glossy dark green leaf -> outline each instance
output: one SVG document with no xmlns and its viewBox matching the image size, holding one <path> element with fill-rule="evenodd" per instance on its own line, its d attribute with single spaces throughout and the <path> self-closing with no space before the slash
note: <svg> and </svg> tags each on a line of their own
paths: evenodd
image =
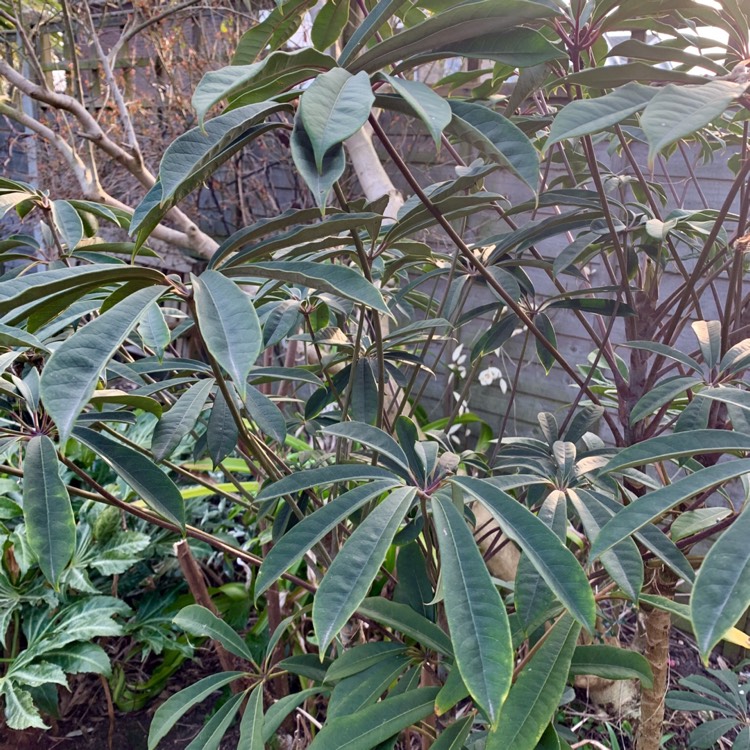
<svg viewBox="0 0 750 750">
<path fill-rule="evenodd" d="M 164 291 L 164 287 L 150 287 L 135 292 L 127 298 L 77 331 L 58 347 L 43 369 L 40 386 L 42 400 L 47 411 L 55 423 L 62 438 L 68 437 L 76 419 L 94 392 L 98 380 L 107 364 L 143 315 L 146 307 L 157 300 Z"/>
<path fill-rule="evenodd" d="M 395 440 L 386 432 L 368 424 L 353 421 L 332 425 L 324 429 L 323 433 L 345 438 L 354 442 L 358 442 L 391 460 L 407 472 L 410 470 L 408 460 L 404 452 Z"/>
<path fill-rule="evenodd" d="M 432 714 L 433 704 L 437 692 L 437 688 L 418 688 L 367 707 L 349 716 L 343 716 L 326 723 L 323 729 L 310 746 L 310 750 L 370 750 L 412 725 Z"/>
<path fill-rule="evenodd" d="M 454 666 L 450 671 L 436 698 L 435 705 L 435 711 L 438 716 L 441 716 L 448 712 L 460 702 L 469 696 L 469 691 L 465 684 L 457 666 Z"/>
<path fill-rule="evenodd" d="M 326 682 L 336 682 L 361 672 L 395 654 L 405 655 L 407 650 L 406 645 L 393 641 L 375 641 L 356 646 L 345 651 L 328 668 L 325 679 Z"/>
<path fill-rule="evenodd" d="M 286 421 L 284 415 L 272 400 L 253 386 L 246 386 L 245 405 L 248 413 L 251 418 L 258 426 L 263 433 L 283 444 L 286 437 Z"/>
<path fill-rule="evenodd" d="M 473 720 L 473 716 L 468 716 L 455 722 L 441 732 L 434 744 L 432 746 L 432 750 L 462 750 L 462 749 L 471 729 Z"/>
<path fill-rule="evenodd" d="M 206 378 L 198 381 L 187 390 L 180 397 L 162 417 L 157 424 L 152 435 L 151 450 L 156 461 L 160 461 L 172 454 L 184 437 L 188 435 L 194 427 L 204 407 L 215 382 L 212 378 Z"/>
<path fill-rule="evenodd" d="M 580 625 L 566 615 L 548 632 L 544 641 L 517 678 L 503 707 L 497 728 L 488 736 L 486 750 L 505 750 L 510 747 L 516 750 L 534 750 L 552 718 L 564 691 L 571 662 L 580 630 Z"/>
<path fill-rule="evenodd" d="M 646 689 L 651 689 L 653 682 L 653 673 L 650 665 L 645 657 L 633 650 L 606 645 L 590 645 L 586 646 L 577 646 L 571 662 L 570 673 L 576 675 L 592 675 L 611 680 L 639 679 Z"/>
<path fill-rule="evenodd" d="M 264 750 L 263 737 L 262 733 L 264 720 L 263 711 L 263 685 L 261 684 L 254 688 L 250 694 L 240 724 L 240 737 L 238 750 Z"/>
<path fill-rule="evenodd" d="M 425 647 L 447 656 L 452 656 L 453 651 L 450 639 L 440 627 L 420 615 L 407 605 L 388 600 L 382 597 L 369 597 L 359 605 L 358 612 L 364 616 L 386 627 L 390 627 L 400 633 L 412 638 Z"/>
<path fill-rule="evenodd" d="M 64 570 L 72 559 L 76 544 L 76 526 L 68 491 L 59 474 L 59 466 L 55 446 L 48 437 L 41 435 L 29 439 L 24 460 L 23 507 L 27 538 L 30 546 L 36 555 L 43 574 L 52 585 L 56 587 Z"/>
<path fill-rule="evenodd" d="M 257 495 L 257 501 L 262 502 L 294 493 L 317 486 L 323 486 L 337 482 L 383 480 L 398 481 L 391 472 L 379 467 L 360 464 L 341 464 L 335 466 L 331 466 L 295 472 L 271 484 L 264 486 Z"/>
<path fill-rule="evenodd" d="M 415 488 L 401 488 L 392 491 L 390 495 L 377 506 L 355 530 L 334 559 L 318 589 L 314 600 L 312 618 L 320 649 L 324 651 L 362 602 L 376 576 L 404 516 L 412 504 L 415 494 Z"/>
<path fill-rule="evenodd" d="M 425 558 L 417 542 L 413 541 L 399 548 L 397 560 L 397 582 L 393 595 L 393 600 L 400 603 L 406 604 L 423 616 L 430 620 L 434 620 L 434 606 L 429 604 L 434 598 L 435 594 L 427 573 L 427 567 Z"/>
<path fill-rule="evenodd" d="M 534 316 L 534 321 L 537 327 L 547 341 L 555 347 L 557 347 L 557 339 L 555 331 L 550 319 L 545 313 L 539 313 Z M 556 360 L 549 350 L 544 346 L 540 340 L 536 339 L 535 344 L 537 355 L 547 374 L 550 372 L 554 365 Z"/>
<path fill-rule="evenodd" d="M 690 604 L 692 621 L 701 655 L 707 660 L 711 650 L 730 628 L 734 626 L 750 604 L 750 546 L 747 542 L 750 531 L 750 515 L 746 508 L 713 545 L 704 559 L 696 578 Z"/>
<path fill-rule="evenodd" d="M 387 490 L 397 485 L 398 481 L 394 478 L 390 480 L 375 480 L 357 487 L 341 495 L 299 522 L 278 540 L 266 555 L 258 574 L 255 585 L 255 597 L 257 598 L 287 570 L 298 561 L 328 533 L 355 511 Z"/>
<path fill-rule="evenodd" d="M 243 640 L 229 625 L 208 609 L 196 604 L 182 608 L 173 619 L 174 624 L 191 635 L 209 638 L 220 643 L 227 651 L 251 663 L 255 662 L 252 654 Z"/>
<path fill-rule="evenodd" d="M 244 672 L 221 672 L 199 680 L 188 687 L 173 695 L 157 709 L 150 724 L 148 740 L 148 750 L 155 750 L 160 742 L 185 713 L 205 699 L 214 692 L 243 676 Z"/>
<path fill-rule="evenodd" d="M 434 496 L 431 504 L 441 555 L 441 573 L 444 595 L 444 605 L 457 665 L 464 682 L 475 701 L 487 715 L 494 726 L 497 721 L 501 707 L 510 688 L 513 671 L 513 651 L 508 620 L 504 604 L 492 581 L 483 558 L 463 517 L 449 500 Z"/>
<path fill-rule="evenodd" d="M 332 690 L 327 710 L 327 722 L 338 717 L 350 715 L 377 701 L 380 697 L 397 679 L 405 670 L 409 664 L 411 658 L 405 654 L 394 653 L 388 655 L 356 674 L 342 679 Z"/>
<path fill-rule="evenodd" d="M 235 421 L 221 389 L 218 388 L 209 417 L 206 431 L 208 451 L 215 467 L 235 450 L 238 440 L 239 432 Z"/>
<path fill-rule="evenodd" d="M 147 505 L 165 518 L 183 528 L 185 523 L 185 513 L 184 504 L 178 488 L 168 476 L 146 456 L 135 450 L 87 427 L 77 426 L 73 432 L 73 438 L 87 446 L 112 467 L 117 474 L 144 499 Z"/>
<path fill-rule="evenodd" d="M 593 629 L 596 608 L 592 592 L 583 569 L 572 553 L 567 549 L 553 531 L 517 501 L 485 480 L 463 477 L 456 477 L 451 480 L 480 501 L 493 516 L 507 536 L 518 545 L 531 561 L 558 598 L 582 625 Z"/>
<path fill-rule="evenodd" d="M 740 459 L 707 467 L 660 489 L 646 494 L 625 507 L 606 524 L 593 542 L 590 553 L 591 560 L 595 558 L 636 531 L 653 521 L 676 505 L 698 494 L 737 477 L 750 472 L 750 459 Z"/>
<path fill-rule="evenodd" d="M 249 297 L 239 286 L 219 272 L 208 270 L 199 277 L 192 277 L 195 299 L 197 323 L 207 348 L 222 368 L 229 373 L 240 395 L 244 397 L 247 377 L 262 348 L 263 339 L 256 311 Z"/>
</svg>

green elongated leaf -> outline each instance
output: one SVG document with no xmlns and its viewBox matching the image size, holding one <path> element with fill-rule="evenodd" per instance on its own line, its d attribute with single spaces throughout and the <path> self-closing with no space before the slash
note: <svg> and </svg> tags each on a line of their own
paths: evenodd
<svg viewBox="0 0 750 750">
<path fill-rule="evenodd" d="M 738 373 L 747 368 L 750 363 L 750 339 L 745 339 L 730 348 L 722 357 L 719 364 L 719 372 L 733 375 Z"/>
<path fill-rule="evenodd" d="M 240 725 L 240 738 L 238 746 L 238 750 L 264 750 L 263 739 L 263 726 L 264 722 L 263 709 L 263 685 L 258 685 L 250 693 Z"/>
<path fill-rule="evenodd" d="M 708 56 L 691 54 L 668 43 L 651 44 L 634 39 L 628 39 L 617 44 L 608 52 L 607 57 L 623 57 L 658 62 L 680 62 L 688 66 L 688 69 L 695 67 L 702 67 L 710 70 L 718 76 L 726 75 L 728 71 L 723 67 L 715 62 Z"/>
<path fill-rule="evenodd" d="M 702 656 L 706 660 L 714 646 L 739 619 L 750 604 L 750 546 L 746 543 L 750 532 L 750 515 L 746 508 L 729 528 L 725 530 L 706 555 L 696 578 L 690 604 L 691 619 Z"/>
<path fill-rule="evenodd" d="M 435 711 L 438 716 L 442 716 L 455 706 L 458 702 L 469 696 L 469 691 L 462 678 L 458 667 L 453 667 L 449 673 L 447 678 L 436 698 L 435 705 Z"/>
<path fill-rule="evenodd" d="M 661 88 L 646 108 L 641 118 L 641 125 L 649 144 L 649 163 L 652 164 L 655 158 L 664 148 L 677 141 L 698 131 L 718 117 L 740 96 L 745 93 L 746 85 L 724 80 L 714 80 L 701 85 L 681 85 L 669 84 Z"/>
<path fill-rule="evenodd" d="M 33 335 L 21 329 L 6 325 L 0 323 L 0 347 L 5 347 L 9 348 L 14 347 L 32 347 L 47 352 L 47 348 Z"/>
<path fill-rule="evenodd" d="M 423 83 L 402 78 L 380 74 L 380 78 L 388 82 L 396 93 L 406 101 L 417 116 L 422 120 L 436 144 L 439 145 L 442 133 L 450 123 L 453 115 L 450 105 L 444 98 L 434 92 L 430 87 Z"/>
<path fill-rule="evenodd" d="M 138 330 L 146 347 L 153 349 L 159 358 L 163 357 L 165 349 L 169 344 L 171 340 L 171 332 L 160 307 L 156 303 L 152 303 L 146 310 L 143 318 L 139 326 Z"/>
<path fill-rule="evenodd" d="M 248 266 L 229 269 L 228 275 L 241 275 L 279 280 L 289 284 L 299 284 L 364 304 L 383 313 L 391 315 L 379 290 L 365 279 L 363 275 L 353 268 L 341 265 L 308 261 L 274 261 L 271 262 L 254 263 Z"/>
<path fill-rule="evenodd" d="M 343 716 L 326 723 L 323 729 L 310 746 L 310 750 L 371 750 L 413 724 L 431 715 L 435 697 L 437 693 L 437 688 L 419 688 L 400 695 L 386 699 L 348 716 Z"/>
<path fill-rule="evenodd" d="M 287 104 L 272 101 L 247 105 L 218 116 L 206 122 L 203 128 L 194 128 L 173 141 L 164 153 L 159 168 L 159 181 L 161 185 L 161 206 L 166 205 L 175 194 L 180 186 L 206 164 L 210 162 L 237 138 L 247 131 L 254 125 L 275 113 L 289 108 Z"/>
<path fill-rule="evenodd" d="M 592 675 L 611 680 L 617 680 L 638 679 L 646 689 L 651 689 L 653 682 L 653 673 L 650 665 L 646 658 L 632 650 L 605 645 L 576 646 L 570 666 L 570 673 L 574 675 Z"/>
<path fill-rule="evenodd" d="M 68 251 L 74 250 L 83 238 L 84 232 L 84 227 L 80 216 L 74 207 L 70 202 L 63 200 L 54 200 L 50 205 L 52 218 L 55 226 L 60 235 L 63 242 L 67 247 Z"/>
<path fill-rule="evenodd" d="M 76 419 L 94 392 L 98 379 L 109 361 L 142 316 L 147 306 L 157 300 L 164 292 L 164 287 L 150 287 L 137 291 L 74 333 L 57 348 L 43 369 L 40 384 L 41 398 L 48 413 L 55 423 L 62 440 L 69 435 Z"/>
<path fill-rule="evenodd" d="M 676 505 L 715 486 L 750 472 L 750 459 L 740 459 L 707 467 L 660 489 L 646 494 L 624 508 L 605 525 L 592 544 L 589 558 L 594 559 L 605 551 L 651 522 Z"/>
<path fill-rule="evenodd" d="M 327 669 L 331 663 L 331 659 L 324 659 L 322 663 L 318 655 L 305 653 L 289 657 L 279 662 L 275 665 L 278 669 L 285 670 L 291 673 L 306 677 L 317 682 L 324 682 Z"/>
<path fill-rule="evenodd" d="M 524 22 L 539 21 L 554 15 L 555 10 L 540 3 L 521 0 L 479 0 L 479 2 L 460 4 L 379 43 L 363 54 L 347 63 L 347 68 L 353 72 L 365 70 L 373 72 L 397 61 L 419 56 L 432 55 L 445 52 L 465 53 L 477 39 L 483 40 L 506 33 L 512 27 L 517 34 L 527 31 L 518 29 Z M 492 46 L 480 52 L 490 57 Z"/>
<path fill-rule="evenodd" d="M 173 619 L 174 624 L 178 627 L 195 636 L 208 637 L 218 642 L 229 652 L 249 662 L 254 663 L 252 654 L 242 638 L 226 623 L 205 607 L 195 604 L 182 608 Z"/>
<path fill-rule="evenodd" d="M 733 744 L 733 749 L 740 750 L 750 750 L 750 727 L 744 726 L 736 737 Z"/>
<path fill-rule="evenodd" d="M 630 416 L 631 425 L 635 424 L 648 416 L 684 393 L 689 389 L 702 384 L 704 380 L 694 377 L 676 377 L 659 383 L 649 391 L 633 406 Z"/>
<path fill-rule="evenodd" d="M 343 175 L 346 165 L 346 159 L 343 146 L 340 142 L 323 155 L 320 168 L 316 162 L 316 157 L 311 140 L 302 124 L 301 118 L 298 111 L 294 124 L 291 140 L 291 151 L 294 163 L 314 197 L 316 204 L 324 211 L 329 195 L 334 183 Z"/>
<path fill-rule="evenodd" d="M 242 35 L 232 58 L 232 64 L 237 66 L 251 64 L 269 46 L 274 49 L 281 45 L 291 37 L 299 27 L 305 12 L 315 4 L 315 0 L 289 0 L 278 4 L 263 21 L 255 25 Z"/>
<path fill-rule="evenodd" d="M 686 365 L 690 369 L 700 374 L 702 367 L 695 359 L 673 347 L 656 342 L 635 340 L 621 345 L 625 346 L 651 352 L 662 355 Z"/>
<path fill-rule="evenodd" d="M 308 698 L 316 695 L 329 692 L 327 688 L 313 687 L 283 697 L 270 706 L 266 712 L 263 725 L 262 738 L 264 743 L 268 743 L 271 739 L 275 737 L 277 729 L 291 712 L 300 705 Z"/>
<path fill-rule="evenodd" d="M 311 40 L 315 48 L 319 50 L 325 50 L 332 46 L 338 39 L 349 20 L 349 14 L 350 8 L 348 0 L 327 0 L 326 4 L 319 10 L 311 30 Z"/>
<path fill-rule="evenodd" d="M 160 742 L 185 713 L 205 699 L 214 692 L 243 676 L 244 672 L 221 672 L 199 680 L 188 687 L 173 695 L 156 710 L 149 729 L 148 750 L 155 750 Z"/>
<path fill-rule="evenodd" d="M 354 76 L 343 68 L 334 68 L 316 77 L 310 87 L 301 96 L 299 104 L 299 114 L 301 122 L 310 140 L 318 175 L 323 173 L 323 159 L 327 152 L 357 132 L 368 119 L 374 99 L 368 76 L 364 71 Z"/>
<path fill-rule="evenodd" d="M 668 460 L 674 460 L 684 457 L 698 454 L 727 453 L 750 451 L 750 436 L 726 430 L 706 429 L 683 434 L 678 433 L 649 439 L 628 447 L 618 452 L 601 470 L 606 474 L 630 468 Z M 703 395 L 713 389 L 707 389 L 695 395 Z"/>
<path fill-rule="evenodd" d="M 358 509 L 398 483 L 397 479 L 372 481 L 357 487 L 339 496 L 298 523 L 278 540 L 265 557 L 258 574 L 255 585 L 255 595 L 256 599 L 288 569 L 302 558 L 304 554 L 322 540 L 324 536 Z"/>
<path fill-rule="evenodd" d="M 393 600 L 407 605 L 423 616 L 432 621 L 435 619 L 434 606 L 429 604 L 436 596 L 427 573 L 427 567 L 425 558 L 418 544 L 413 541 L 399 547 L 397 561 L 398 581 L 393 594 Z"/>
<path fill-rule="evenodd" d="M 476 702 L 487 715 L 492 725 L 496 725 L 502 705 L 510 688 L 513 671 L 513 650 L 506 610 L 467 524 L 452 502 L 436 496 L 431 503 L 441 554 L 441 573 L 444 595 L 444 605 L 457 665 L 465 685 Z"/>
<path fill-rule="evenodd" d="M 286 420 L 279 408 L 271 399 L 252 385 L 247 385 L 245 396 L 245 407 L 251 418 L 265 434 L 282 444 L 286 438 Z"/>
<path fill-rule="evenodd" d="M 263 502 L 285 495 L 289 495 L 314 487 L 319 487 L 336 482 L 371 481 L 377 479 L 397 481 L 391 472 L 376 466 L 366 466 L 362 464 L 339 464 L 335 466 L 325 466 L 320 469 L 308 469 L 304 471 L 298 471 L 271 484 L 267 485 L 257 494 L 256 501 Z"/>
<path fill-rule="evenodd" d="M 24 503 L 23 508 L 28 542 L 37 557 L 40 568 L 49 582 L 56 588 L 63 571 L 74 556 L 76 540 L 75 521 L 68 491 L 60 477 L 56 450 L 51 440 L 43 435 L 32 437 L 27 446 L 23 466 L 24 471 L 23 494 Z"/>
<path fill-rule="evenodd" d="M 225 734 L 234 720 L 244 696 L 235 695 L 218 708 L 185 750 L 218 750 Z"/>
<path fill-rule="evenodd" d="M 16 312 L 25 305 L 39 301 L 58 293 L 71 291 L 77 288 L 81 289 L 81 296 L 87 291 L 95 287 L 137 281 L 154 284 L 165 284 L 165 275 L 155 269 L 135 266 L 114 266 L 106 264 L 91 264 L 36 273 L 31 273 L 4 281 L 0 287 L 0 315 L 4 315 L 12 311 Z M 31 312 L 33 306 L 25 310 L 26 316 Z"/>
<path fill-rule="evenodd" d="M 220 272 L 208 270 L 199 277 L 192 277 L 197 323 L 209 352 L 229 374 L 241 396 L 245 397 L 247 377 L 262 348 L 263 337 L 256 311 L 248 295 Z"/>
<path fill-rule="evenodd" d="M 558 598 L 578 621 L 591 630 L 595 620 L 595 602 L 584 571 L 574 556 L 563 544 L 553 531 L 523 506 L 503 491 L 484 480 L 465 477 L 454 477 L 451 481 L 467 491 L 484 505 L 501 527 L 504 533 L 522 549 Z"/>
<path fill-rule="evenodd" d="M 739 407 L 743 409 L 750 410 L 750 392 L 731 387 L 718 387 L 714 388 L 707 388 L 696 393 L 696 396 L 718 401 Z M 732 433 L 738 438 L 742 439 L 742 434 L 738 433 Z"/>
<path fill-rule="evenodd" d="M 319 587 L 314 600 L 312 617 L 321 654 L 360 605 L 375 578 L 403 518 L 413 502 L 416 490 L 412 488 L 400 488 L 395 490 L 373 510 L 352 534 L 334 559 Z"/>
<path fill-rule="evenodd" d="M 426 480 L 426 473 L 425 458 L 422 447 L 416 448 L 419 441 L 419 436 L 417 428 L 413 421 L 408 417 L 401 415 L 396 419 L 395 428 L 402 449 L 406 455 L 411 470 L 419 485 L 423 487 Z"/>
<path fill-rule="evenodd" d="M 645 82 L 671 82 L 693 84 L 704 84 L 707 79 L 698 75 L 693 75 L 682 71 L 668 69 L 640 62 L 634 62 L 621 65 L 614 65 L 603 67 L 588 68 L 566 76 L 565 81 L 570 84 L 592 87 L 597 89 L 612 88 L 623 86 L 634 81 Z"/>
<path fill-rule="evenodd" d="M 204 407 L 215 382 L 212 377 L 198 381 L 192 385 L 173 405 L 161 418 L 154 429 L 151 442 L 151 450 L 156 461 L 161 461 L 172 453 L 182 440 L 194 427 Z"/>
<path fill-rule="evenodd" d="M 386 658 L 395 654 L 405 655 L 408 647 L 400 643 L 388 641 L 370 642 L 347 650 L 332 663 L 326 673 L 325 682 L 336 682 L 361 672 L 382 661 Z"/>
<path fill-rule="evenodd" d="M 630 597 L 633 601 L 637 602 L 644 582 L 644 575 L 643 564 L 640 552 L 632 539 L 626 539 L 602 555 L 601 560 L 606 570 L 622 591 Z M 602 526 L 610 520 L 611 515 L 603 508 L 584 490 L 576 490 L 570 489 L 566 492 L 583 524 L 586 535 L 590 539 L 596 538 Z"/>
<path fill-rule="evenodd" d="M 398 444 L 389 434 L 382 430 L 366 423 L 352 421 L 329 426 L 322 431 L 327 434 L 345 438 L 352 441 L 357 442 L 389 458 L 408 473 L 409 469 L 409 463 L 405 453 Z"/>
<path fill-rule="evenodd" d="M 222 391 L 218 388 L 207 424 L 207 445 L 209 454 L 215 467 L 235 450 L 239 436 L 238 429 Z"/>
<path fill-rule="evenodd" d="M 486 750 L 505 750 L 510 747 L 516 750 L 534 750 L 551 720 L 563 694 L 580 627 L 570 616 L 566 615 L 550 630 L 541 646 L 518 676 L 503 707 L 497 727 L 488 737 Z"/>
<path fill-rule="evenodd" d="M 552 123 L 549 136 L 544 146 L 545 150 L 555 143 L 571 138 L 575 138 L 595 133 L 608 128 L 621 122 L 633 114 L 644 109 L 660 89 L 657 89 L 632 81 L 608 94 L 594 98 L 577 100 L 569 103 L 558 112 Z"/>
<path fill-rule="evenodd" d="M 669 533 L 673 541 L 677 542 L 712 526 L 728 516 L 732 515 L 732 511 L 728 508 L 700 508 L 697 510 L 689 510 L 682 513 L 675 519 L 673 524 L 669 528 Z"/>
<path fill-rule="evenodd" d="M 510 168 L 535 194 L 538 190 L 539 176 L 539 155 L 527 136 L 515 125 L 505 117 L 484 106 L 450 99 L 449 103 L 454 116 L 448 128 L 451 134 L 475 147 L 483 156 Z"/>
<path fill-rule="evenodd" d="M 692 731 L 689 736 L 689 747 L 694 750 L 709 750 L 715 747 L 716 743 L 725 735 L 738 726 L 738 719 L 713 719 L 702 723 Z M 732 747 L 742 748 L 735 740 Z"/>
<path fill-rule="evenodd" d="M 377 701 L 380 696 L 386 691 L 405 670 L 410 662 L 410 657 L 404 654 L 390 654 L 375 664 L 356 674 L 341 680 L 332 691 L 327 710 L 327 721 L 340 717 L 349 715 Z"/>
<path fill-rule="evenodd" d="M 473 716 L 468 716 L 455 722 L 441 732 L 434 744 L 432 746 L 432 750 L 462 750 L 462 749 L 471 729 L 473 720 Z"/>
<path fill-rule="evenodd" d="M 272 53 L 259 62 L 246 65 L 235 64 L 204 74 L 192 97 L 192 105 L 197 114 L 199 122 L 202 124 L 206 114 L 213 106 L 224 99 L 244 96 L 248 90 L 265 89 L 269 84 L 283 76 L 287 84 L 294 85 L 335 66 L 335 62 L 333 58 L 310 47 L 290 52 L 278 51 Z"/>
<path fill-rule="evenodd" d="M 555 330 L 549 317 L 543 313 L 537 313 L 534 318 L 535 324 L 546 340 L 557 348 L 557 340 Z M 535 339 L 535 345 L 536 351 L 540 362 L 544 368 L 547 375 L 549 374 L 554 365 L 556 360 L 549 350 L 545 347 L 539 339 Z"/>
<path fill-rule="evenodd" d="M 362 602 L 358 608 L 359 613 L 383 626 L 390 627 L 399 632 L 412 638 L 425 647 L 450 657 L 454 654 L 450 639 L 440 627 L 420 615 L 407 605 L 390 601 L 382 597 L 369 597 Z"/>
<path fill-rule="evenodd" d="M 347 42 L 338 59 L 338 65 L 345 67 L 376 33 L 379 27 L 386 23 L 408 0 L 379 0 L 366 17 L 363 22 L 359 23 L 356 29 Z"/>
<path fill-rule="evenodd" d="M 172 480 L 147 457 L 141 453 L 87 427 L 78 426 L 73 431 L 73 438 L 87 446 L 112 467 L 117 474 L 144 499 L 148 506 L 183 529 L 185 524 L 185 513 L 184 504 L 179 490 Z"/>
</svg>

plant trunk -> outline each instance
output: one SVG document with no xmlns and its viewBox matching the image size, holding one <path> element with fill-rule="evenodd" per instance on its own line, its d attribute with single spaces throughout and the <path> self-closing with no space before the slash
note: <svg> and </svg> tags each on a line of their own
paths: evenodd
<svg viewBox="0 0 750 750">
<path fill-rule="evenodd" d="M 665 700 L 669 676 L 669 654 L 671 619 L 670 613 L 644 606 L 642 610 L 646 643 L 645 656 L 653 670 L 653 689 L 642 689 L 641 696 L 640 719 L 636 739 L 636 750 L 659 750 L 662 734 L 665 709 Z M 653 571 L 654 580 L 650 592 L 670 599 L 674 596 L 675 580 L 670 570 L 661 565 Z"/>
</svg>

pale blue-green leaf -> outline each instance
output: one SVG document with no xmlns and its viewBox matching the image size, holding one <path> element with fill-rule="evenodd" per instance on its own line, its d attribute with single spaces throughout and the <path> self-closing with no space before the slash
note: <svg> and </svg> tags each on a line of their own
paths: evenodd
<svg viewBox="0 0 750 750">
<path fill-rule="evenodd" d="M 55 423 L 62 440 L 68 436 L 76 419 L 94 392 L 98 379 L 109 361 L 141 318 L 147 306 L 156 301 L 164 293 L 164 287 L 152 286 L 135 292 L 86 325 L 79 329 L 57 348 L 43 369 L 40 384 L 41 398 L 48 413 Z"/>
<path fill-rule="evenodd" d="M 60 477 L 57 455 L 54 444 L 47 436 L 41 435 L 31 438 L 27 446 L 24 460 L 23 507 L 27 538 L 45 577 L 56 587 L 62 573 L 74 556 L 76 539 L 75 521 L 67 488 Z"/>
<path fill-rule="evenodd" d="M 594 559 L 605 551 L 651 522 L 676 505 L 686 501 L 700 493 L 750 472 L 750 459 L 741 459 L 707 467 L 660 489 L 646 494 L 625 507 L 606 524 L 593 542 L 589 558 Z"/>
<path fill-rule="evenodd" d="M 390 480 L 371 481 L 342 494 L 298 523 L 278 540 L 266 555 L 257 576 L 254 590 L 256 599 L 287 570 L 298 561 L 327 534 L 350 515 L 366 503 L 376 498 L 385 491 L 400 484 L 395 478 Z"/>
<path fill-rule="evenodd" d="M 372 92 L 368 75 L 364 72 L 354 75 L 342 68 L 333 68 L 317 77 L 310 87 L 306 89 L 299 101 L 299 114 L 301 122 L 310 140 L 318 173 L 322 174 L 324 165 L 323 160 L 328 151 L 357 132 L 368 119 L 375 98 Z"/>
<path fill-rule="evenodd" d="M 156 461 L 160 461 L 169 456 L 194 427 L 204 407 L 215 382 L 212 378 L 206 378 L 198 381 L 185 391 L 158 422 L 154 430 L 151 441 L 151 450 Z"/>
<path fill-rule="evenodd" d="M 52 219 L 56 230 L 59 234 L 62 241 L 67 247 L 69 252 L 75 249 L 83 238 L 84 233 L 84 229 L 82 220 L 75 208 L 68 201 L 62 200 L 55 200 L 50 203 Z"/>
<path fill-rule="evenodd" d="M 73 431 L 73 437 L 88 447 L 115 470 L 145 501 L 147 505 L 168 520 L 176 524 L 181 528 L 185 528 L 185 505 L 176 484 L 152 461 L 141 453 L 87 427 L 76 427 Z"/>
<path fill-rule="evenodd" d="M 320 649 L 322 653 L 360 605 L 374 580 L 405 514 L 412 504 L 416 490 L 412 488 L 402 488 L 395 490 L 373 510 L 355 530 L 334 559 L 320 585 L 314 598 L 312 618 Z"/>
<path fill-rule="evenodd" d="M 721 115 L 736 99 L 744 94 L 747 85 L 725 80 L 713 80 L 701 85 L 684 85 L 668 84 L 659 90 L 646 108 L 641 118 L 641 126 L 649 144 L 649 163 L 653 164 L 655 157 L 667 146 L 700 130 Z"/>
<path fill-rule="evenodd" d="M 383 80 L 387 81 L 398 95 L 402 97 L 410 106 L 414 112 L 424 123 L 436 144 L 439 145 L 442 133 L 452 120 L 452 110 L 447 101 L 425 84 L 417 81 L 381 74 Z"/>
<path fill-rule="evenodd" d="M 220 365 L 229 373 L 240 395 L 244 397 L 247 377 L 262 348 L 263 338 L 257 314 L 249 296 L 235 283 L 219 272 L 208 270 L 199 277 L 192 277 L 197 322 L 207 349 Z"/>
</svg>

